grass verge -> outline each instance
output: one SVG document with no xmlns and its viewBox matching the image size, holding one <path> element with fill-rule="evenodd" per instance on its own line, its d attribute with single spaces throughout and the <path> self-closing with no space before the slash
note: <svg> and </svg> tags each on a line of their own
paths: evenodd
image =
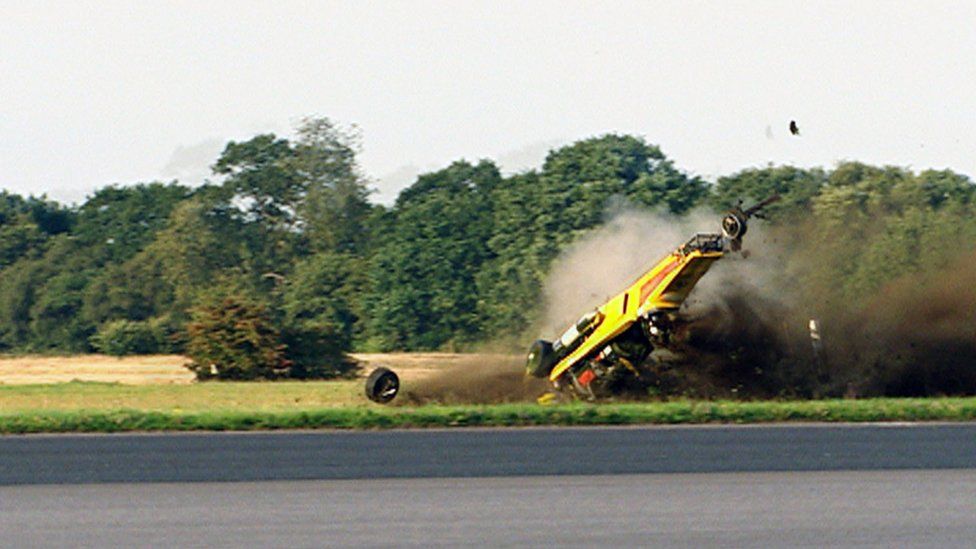
<svg viewBox="0 0 976 549">
<path fill-rule="evenodd" d="M 725 401 L 711 402 L 689 401 L 617 404 L 574 404 L 551 406 L 528 404 L 509 404 L 478 406 L 435 406 L 382 408 L 369 406 L 264 410 L 243 410 L 237 409 L 198 411 L 122 409 L 84 410 L 28 410 L 0 412 L 0 433 L 115 432 L 127 431 L 260 430 L 287 429 L 378 429 L 470 426 L 613 425 L 657 424 L 749 423 L 803 421 L 830 422 L 903 421 L 966 421 L 976 419 L 976 398 L 939 398 L 935 399 L 876 399 L 854 400 L 736 402 Z"/>
</svg>

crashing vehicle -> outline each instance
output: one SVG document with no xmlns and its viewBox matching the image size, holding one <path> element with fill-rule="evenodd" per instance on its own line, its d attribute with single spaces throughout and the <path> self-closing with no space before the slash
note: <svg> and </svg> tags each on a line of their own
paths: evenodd
<svg viewBox="0 0 976 549">
<path fill-rule="evenodd" d="M 675 333 L 679 321 L 677 313 L 691 291 L 716 261 L 730 253 L 741 250 L 743 237 L 747 230 L 747 222 L 780 196 L 773 196 L 748 209 L 736 208 L 728 212 L 721 221 L 721 233 L 698 233 L 655 264 L 631 285 L 596 309 L 585 314 L 554 341 L 536 340 L 527 354 L 526 371 L 528 375 L 550 380 L 552 391 L 540 398 L 540 403 L 567 395 L 581 399 L 590 400 L 646 390 L 652 382 L 651 353 L 657 349 L 670 350 L 676 348 Z"/>
</svg>

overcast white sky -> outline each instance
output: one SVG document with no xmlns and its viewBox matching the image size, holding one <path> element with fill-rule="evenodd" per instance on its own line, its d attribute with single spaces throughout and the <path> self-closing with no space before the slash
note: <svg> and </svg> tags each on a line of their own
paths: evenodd
<svg viewBox="0 0 976 549">
<path fill-rule="evenodd" d="M 132 2 L 1 2 L 0 7 L 0 188 L 76 202 L 104 184 L 177 179 L 190 184 L 200 183 L 225 142 L 269 131 L 286 135 L 302 115 L 321 115 L 362 128 L 364 167 L 386 202 L 418 172 L 442 167 L 456 159 L 494 158 L 510 171 L 538 166 L 551 146 L 611 131 L 638 134 L 661 146 L 680 168 L 711 178 L 768 162 L 829 166 L 842 159 L 976 173 L 976 2 L 700 2 L 364 2 Z M 786 129 L 790 119 L 798 120 L 803 137 L 792 138 Z"/>
</svg>

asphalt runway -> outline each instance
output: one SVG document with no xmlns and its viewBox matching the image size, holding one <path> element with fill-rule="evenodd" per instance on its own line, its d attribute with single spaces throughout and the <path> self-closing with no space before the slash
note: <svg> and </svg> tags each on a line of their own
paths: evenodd
<svg viewBox="0 0 976 549">
<path fill-rule="evenodd" d="M 976 424 L 927 424 L 919 425 L 805 425 L 419 431 L 31 436 L 0 437 L 0 541 L 10 547 L 119 546 L 295 547 L 563 546 L 792 547 L 971 547 L 976 539 Z"/>
<path fill-rule="evenodd" d="M 898 470 L 890 471 L 858 471 L 475 478 L 461 479 L 398 479 L 170 484 L 166 483 L 21 486 L 0 487 L 0 538 L 6 547 L 329 547 L 344 546 L 389 547 L 541 546 L 662 547 L 972 547 L 976 535 L 976 472 L 960 470 Z"/>
<path fill-rule="evenodd" d="M 318 480 L 369 478 L 489 477 L 505 476 L 784 471 L 976 468 L 976 424 L 843 425 L 797 425 L 665 427 L 410 430 L 383 432 L 297 432 L 20 436 L 0 437 L 0 485 L 57 483 Z"/>
</svg>

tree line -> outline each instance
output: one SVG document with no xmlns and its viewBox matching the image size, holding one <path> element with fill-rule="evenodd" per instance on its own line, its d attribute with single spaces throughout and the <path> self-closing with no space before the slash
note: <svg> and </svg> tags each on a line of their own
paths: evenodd
<svg viewBox="0 0 976 549">
<path fill-rule="evenodd" d="M 939 243 L 976 237 L 972 180 L 959 173 L 842 163 L 830 170 L 775 166 L 747 169 L 711 182 L 678 169 L 659 147 L 637 136 L 604 135 L 552 150 L 540 168 L 505 176 L 491 160 L 460 161 L 418 177 L 388 208 L 369 202 L 369 181 L 358 163 L 358 135 L 326 118 L 305 119 L 289 138 L 263 133 L 243 142 L 230 141 L 213 164 L 213 180 L 199 186 L 157 182 L 100 188 L 79 205 L 66 206 L 47 199 L 0 192 L 0 349 L 7 352 L 188 353 L 199 377 L 325 377 L 349 372 L 355 366 L 344 354 L 350 351 L 466 349 L 485 341 L 524 343 L 540 309 L 542 289 L 550 264 L 566 247 L 603 222 L 614 204 L 684 215 L 695 208 L 721 209 L 775 192 L 785 197 L 770 210 L 769 223 L 786 228 L 804 226 L 826 255 L 817 268 L 803 275 L 811 287 L 830 287 L 830 299 L 856 299 L 901 275 L 952 259 Z"/>
</svg>

